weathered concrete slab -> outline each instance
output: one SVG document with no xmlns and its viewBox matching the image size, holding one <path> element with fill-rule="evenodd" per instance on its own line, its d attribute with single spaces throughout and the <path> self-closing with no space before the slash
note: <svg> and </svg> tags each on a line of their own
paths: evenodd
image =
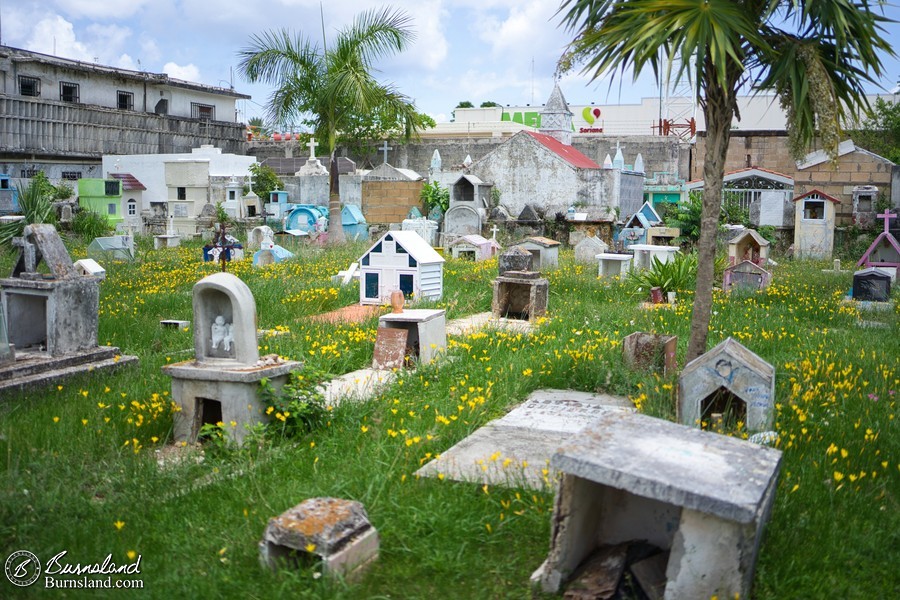
<svg viewBox="0 0 900 600">
<path fill-rule="evenodd" d="M 565 442 L 550 463 L 554 468 L 587 480 L 616 488 L 643 497 L 741 523 L 750 523 L 757 519 L 766 494 L 778 472 L 781 456 L 780 451 L 734 438 L 707 432 L 639 414 L 607 411 L 603 413 L 588 427 Z"/>
<path fill-rule="evenodd" d="M 527 400 L 502 418 L 492 421 L 449 449 L 417 471 L 417 475 L 431 478 L 441 474 L 453 480 L 506 486 L 541 489 L 553 482 L 553 470 L 549 468 L 551 458 L 563 442 L 569 437 L 595 421 L 607 411 L 633 410 L 633 405 L 627 398 L 567 390 L 535 390 Z"/>
<path fill-rule="evenodd" d="M 522 333 L 531 333 L 536 326 L 532 322 L 518 319 L 500 318 L 494 318 L 490 312 L 484 312 L 453 320 L 448 323 L 446 329 L 447 335 L 456 336 L 467 335 L 485 329 L 493 329 L 504 330 Z"/>
<path fill-rule="evenodd" d="M 336 406 L 343 401 L 364 401 L 374 396 L 394 380 L 396 374 L 391 370 L 380 370 L 367 368 L 351 372 L 324 383 L 321 387 L 327 405 Z"/>
</svg>

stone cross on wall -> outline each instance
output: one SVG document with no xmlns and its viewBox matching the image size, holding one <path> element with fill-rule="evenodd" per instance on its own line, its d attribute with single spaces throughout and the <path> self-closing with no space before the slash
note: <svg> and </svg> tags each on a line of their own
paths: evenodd
<svg viewBox="0 0 900 600">
<path fill-rule="evenodd" d="M 889 224 L 891 219 L 897 218 L 897 216 L 889 212 L 888 209 L 885 209 L 884 213 L 876 215 L 876 217 L 884 220 L 884 233 L 889 233 Z"/>
<path fill-rule="evenodd" d="M 315 148 L 320 144 L 316 142 L 314 138 L 311 138 L 310 141 L 307 145 L 310 149 L 310 153 L 309 160 L 315 160 L 316 157 L 315 152 Z"/>
<path fill-rule="evenodd" d="M 383 154 L 383 162 L 387 164 L 387 155 L 388 151 L 393 149 L 393 148 L 389 146 L 387 140 L 385 140 L 382 145 L 379 149 Z"/>
<path fill-rule="evenodd" d="M 496 234 L 499 230 L 495 223 L 491 229 L 492 235 L 492 239 L 496 240 Z"/>
</svg>

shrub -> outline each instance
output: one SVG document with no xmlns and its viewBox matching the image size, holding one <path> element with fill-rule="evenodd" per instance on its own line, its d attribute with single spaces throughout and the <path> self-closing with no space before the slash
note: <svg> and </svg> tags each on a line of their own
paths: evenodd
<svg viewBox="0 0 900 600">
<path fill-rule="evenodd" d="M 681 291 L 693 289 L 696 279 L 698 259 L 696 253 L 676 254 L 672 261 L 664 263 L 654 256 L 651 268 L 633 272 L 629 275 L 626 281 L 632 293 L 644 295 L 653 287 L 660 287 L 664 294 L 670 291 Z"/>
<path fill-rule="evenodd" d="M 260 383 L 261 396 L 266 406 L 266 413 L 272 420 L 270 427 L 275 428 L 282 437 L 293 437 L 301 435 L 313 429 L 323 422 L 326 412 L 324 399 L 320 385 L 328 377 L 314 369 L 307 367 L 303 371 L 291 373 L 288 381 L 280 390 L 276 390 L 266 377 Z"/>
<path fill-rule="evenodd" d="M 19 202 L 21 212 L 25 219 L 6 223 L 0 225 L 0 246 L 8 250 L 13 250 L 12 242 L 13 238 L 21 236 L 26 225 L 44 223 L 55 224 L 56 216 L 52 202 L 55 189 L 44 176 L 43 172 L 39 172 L 25 189 L 19 188 Z"/>
<path fill-rule="evenodd" d="M 82 209 L 73 216 L 72 227 L 73 232 L 85 240 L 92 240 L 98 237 L 103 237 L 109 233 L 112 229 L 106 217 L 96 212 L 86 209 Z"/>
<path fill-rule="evenodd" d="M 440 206 L 443 212 L 447 211 L 449 207 L 449 189 L 441 187 L 437 181 L 424 184 L 420 195 L 420 199 L 424 205 L 426 213 L 430 212 L 435 206 Z"/>
</svg>

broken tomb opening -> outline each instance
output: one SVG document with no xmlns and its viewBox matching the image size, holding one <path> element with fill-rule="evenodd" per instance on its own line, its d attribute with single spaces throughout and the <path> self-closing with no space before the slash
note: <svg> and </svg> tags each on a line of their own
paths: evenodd
<svg viewBox="0 0 900 600">
<path fill-rule="evenodd" d="M 747 407 L 746 402 L 728 390 L 724 386 L 720 387 L 703 399 L 700 405 L 700 420 L 701 428 L 705 430 L 728 431 L 737 430 L 746 427 L 747 421 Z"/>
</svg>

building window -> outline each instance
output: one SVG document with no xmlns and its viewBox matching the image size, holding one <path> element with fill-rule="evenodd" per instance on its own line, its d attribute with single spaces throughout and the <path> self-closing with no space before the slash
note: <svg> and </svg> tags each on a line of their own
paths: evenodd
<svg viewBox="0 0 900 600">
<path fill-rule="evenodd" d="M 825 204 L 824 200 L 819 199 L 818 196 L 814 196 L 804 202 L 804 207 L 803 218 L 806 220 L 824 220 L 825 216 L 824 212 Z"/>
<path fill-rule="evenodd" d="M 22 169 L 20 172 L 20 178 L 32 178 L 36 176 L 40 171 L 39 169 Z"/>
<path fill-rule="evenodd" d="M 184 187 L 177 187 L 176 194 L 176 199 L 179 200 L 186 200 L 186 188 Z"/>
<path fill-rule="evenodd" d="M 208 120 L 215 120 L 215 106 L 191 102 L 191 117 L 195 119 Z"/>
<path fill-rule="evenodd" d="M 120 195 L 119 187 L 120 183 L 118 180 L 105 180 L 105 196 L 116 196 Z"/>
<path fill-rule="evenodd" d="M 134 106 L 134 94 L 130 92 L 118 91 L 117 94 L 117 108 L 121 110 L 133 110 Z"/>
<path fill-rule="evenodd" d="M 67 102 L 76 103 L 80 102 L 79 88 L 79 84 L 67 82 L 60 82 L 60 101 Z"/>
<path fill-rule="evenodd" d="M 129 199 L 127 202 L 127 213 L 129 216 L 133 216 L 137 215 L 136 201 L 133 199 Z"/>
<path fill-rule="evenodd" d="M 116 204 L 112 203 L 108 203 L 108 215 L 113 215 L 113 216 L 117 214 L 116 208 Z"/>
<path fill-rule="evenodd" d="M 19 88 L 21 96 L 39 97 L 41 89 L 41 82 L 39 78 L 24 76 L 19 76 Z"/>
<path fill-rule="evenodd" d="M 72 181 L 76 181 L 82 177 L 82 172 L 68 171 L 63 171 L 61 174 L 61 179 L 66 180 Z"/>
<path fill-rule="evenodd" d="M 234 190 L 229 190 L 228 193 L 228 199 L 231 200 L 236 200 L 236 191 Z"/>
</svg>

